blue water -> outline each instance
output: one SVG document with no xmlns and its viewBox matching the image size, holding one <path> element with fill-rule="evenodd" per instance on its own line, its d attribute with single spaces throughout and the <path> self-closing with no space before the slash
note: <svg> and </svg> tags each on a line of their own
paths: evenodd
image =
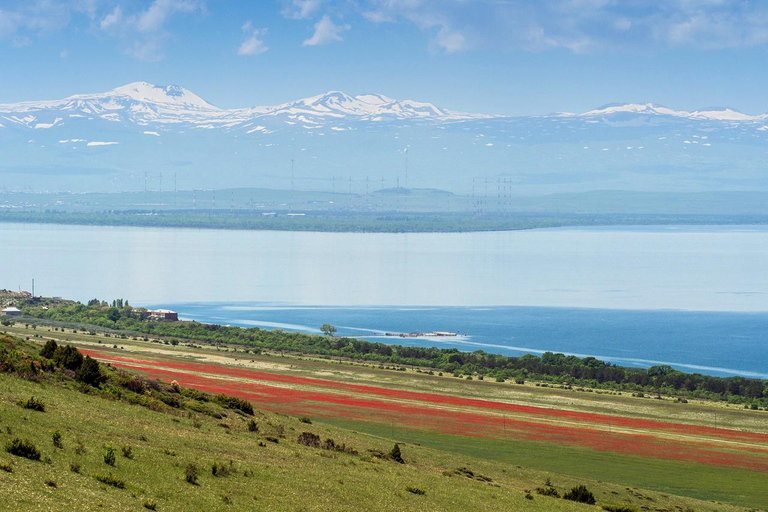
<svg viewBox="0 0 768 512">
<path fill-rule="evenodd" d="M 331 323 L 338 328 L 338 335 L 388 343 L 453 348 L 465 351 L 483 350 L 487 352 L 518 356 L 525 353 L 538 354 L 548 351 L 584 356 L 592 356 L 624 366 L 646 367 L 659 364 L 668 364 L 683 371 L 725 376 L 738 375 L 749 377 L 768 378 L 767 358 L 768 350 L 768 313 L 750 313 L 585 309 L 575 308 L 519 307 L 324 307 L 234 303 L 167 303 L 162 306 L 178 310 L 183 318 L 212 323 L 316 333 L 322 324 Z M 436 330 L 458 332 L 468 337 L 422 339 L 381 336 L 385 332 L 427 332 Z"/>
<path fill-rule="evenodd" d="M 387 342 L 434 345 L 515 355 L 551 351 L 593 356 L 624 365 L 648 366 L 666 363 L 686 371 L 768 377 L 768 226 L 665 226 L 550 229 L 505 232 L 385 234 L 277 232 L 15 224 L 1 224 L 0 229 L 0 288 L 28 289 L 34 278 L 37 293 L 80 300 L 126 298 L 133 304 L 173 307 L 189 318 L 229 324 L 311 331 L 327 322 L 340 326 L 340 334 L 375 339 L 375 331 L 461 331 L 471 338 L 427 340 L 380 338 Z"/>
</svg>

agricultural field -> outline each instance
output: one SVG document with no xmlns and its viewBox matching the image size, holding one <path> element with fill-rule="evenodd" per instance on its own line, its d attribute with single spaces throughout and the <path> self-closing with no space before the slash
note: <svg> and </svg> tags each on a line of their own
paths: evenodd
<svg viewBox="0 0 768 512">
<path fill-rule="evenodd" d="M 639 397 L 617 392 L 462 379 L 415 367 L 383 367 L 366 363 L 281 354 L 255 353 L 235 347 L 211 347 L 188 342 L 174 346 L 157 339 L 141 340 L 38 326 L 34 329 L 18 324 L 6 330 L 40 345 L 49 339 L 74 345 L 84 353 L 113 368 L 182 387 L 239 398 L 253 404 L 260 425 L 273 425 L 257 434 L 248 431 L 245 416 L 229 415 L 223 421 L 197 415 L 182 417 L 88 397 L 88 408 L 73 407 L 82 396 L 73 391 L 50 388 L 36 392 L 34 384 L 3 377 L 0 428 L 27 432 L 50 443 L 50 431 L 57 430 L 96 442 L 90 465 L 97 469 L 102 444 L 136 444 L 136 433 L 146 431 L 152 459 L 160 469 L 123 473 L 130 491 L 110 489 L 90 479 L 95 495 L 117 500 L 129 508 L 151 494 L 159 509 L 199 508 L 204 494 L 207 506 L 224 503 L 231 507 L 305 510 L 376 509 L 441 509 L 584 510 L 585 506 L 537 493 L 546 491 L 547 478 L 559 495 L 583 484 L 595 495 L 597 505 L 618 510 L 723 510 L 768 508 L 764 487 L 768 470 L 768 419 L 766 412 L 707 402 L 679 401 L 669 397 Z M 202 483 L 175 501 L 174 486 L 185 490 L 182 457 L 207 469 L 208 491 Z M 31 414 L 13 404 L 26 395 L 41 396 L 46 402 L 68 404 L 34 416 L 50 423 L 28 422 Z M 305 431 L 353 448 L 357 455 L 297 444 L 297 436 Z M 242 472 L 253 472 L 250 478 L 208 478 L 214 460 L 230 461 Z M 401 447 L 406 464 L 398 464 L 370 455 L 389 452 L 395 442 Z M 65 487 L 32 489 L 17 481 L 17 488 L 53 496 Z M 52 450 L 52 464 L 67 468 L 64 453 Z M 0 472 L 0 483 L 21 473 L 17 470 L 7 475 Z M 170 476 L 161 482 L 151 478 L 152 473 Z M 178 455 L 164 456 L 164 448 Z M 265 442 L 265 435 L 280 442 Z"/>
</svg>

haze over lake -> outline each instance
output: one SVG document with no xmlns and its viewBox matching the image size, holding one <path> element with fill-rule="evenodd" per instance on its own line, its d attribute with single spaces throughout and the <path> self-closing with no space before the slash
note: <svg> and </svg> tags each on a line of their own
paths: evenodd
<svg viewBox="0 0 768 512">
<path fill-rule="evenodd" d="M 471 233 L 366 234 L 207 230 L 0 224 L 0 256 L 4 285 L 29 289 L 35 277 L 38 293 L 79 299 L 127 297 L 132 303 L 195 302 L 264 302 L 300 305 L 449 305 L 453 306 L 506 305 L 624 309 L 677 309 L 707 311 L 768 311 L 768 230 L 765 226 L 719 227 L 580 228 Z"/>
</svg>

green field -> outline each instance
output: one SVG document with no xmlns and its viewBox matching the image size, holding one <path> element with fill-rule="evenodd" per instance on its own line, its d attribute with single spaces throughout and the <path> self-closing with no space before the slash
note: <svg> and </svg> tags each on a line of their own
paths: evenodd
<svg viewBox="0 0 768 512">
<path fill-rule="evenodd" d="M 41 450 L 42 462 L 0 453 L 0 464 L 8 464 L 12 472 L 0 471 L 0 484 L 14 509 L 35 510 L 140 510 L 145 505 L 161 510 L 407 510 L 588 510 L 587 506 L 535 493 L 548 479 L 560 494 L 577 485 L 586 485 L 600 505 L 623 505 L 632 510 L 715 510 L 760 509 L 768 507 L 763 472 L 612 453 L 539 441 L 448 435 L 408 425 L 312 416 L 307 424 L 295 416 L 257 409 L 253 417 L 206 401 L 202 406 L 191 401 L 181 408 L 147 406 L 118 399 L 107 382 L 100 390 L 74 383 L 64 374 L 56 372 L 38 383 L 9 374 L 0 374 L 0 444 L 17 437 L 31 440 Z M 462 380 L 416 373 L 381 370 L 362 363 L 340 364 L 313 358 L 263 354 L 242 359 L 243 353 L 185 346 L 171 347 L 128 339 L 119 341 L 121 349 L 101 345 L 100 350 L 122 356 L 157 356 L 172 361 L 214 361 L 240 368 L 245 362 L 283 374 L 317 376 L 331 380 L 496 399 L 503 397 L 519 403 L 543 404 L 567 400 L 575 410 L 601 411 L 613 404 L 627 416 L 672 418 L 697 423 L 714 409 L 727 423 L 751 429 L 764 425 L 765 413 L 700 403 L 685 404 L 685 410 L 667 400 L 660 401 L 512 384 Z M 33 353 L 44 339 L 68 340 L 86 348 L 100 345 L 82 332 L 25 329 L 17 324 L 11 331 L 39 342 L 18 347 Z M 299 445 L 296 438 L 305 430 L 355 449 L 356 455 Z M 395 442 L 400 443 L 405 464 L 375 457 L 374 452 L 388 453 Z M 35 396 L 45 402 L 45 413 L 22 408 L 16 402 Z M 111 475 L 126 482 L 123 490 L 98 482 L 97 476 Z M 191 463 L 198 468 L 198 485 L 185 482 L 185 468 Z M 117 454 L 114 468 L 104 463 L 103 454 L 110 444 Z M 231 468 L 229 476 L 212 475 L 212 463 Z M 61 433 L 62 448 L 53 447 L 52 433 Z M 258 424 L 258 432 L 248 431 L 251 418 Z M 458 468 L 469 468 L 476 477 L 468 478 Z M 123 457 L 122 447 L 130 447 L 132 458 Z M 72 472 L 71 464 L 79 464 L 79 472 Z M 104 368 L 105 373 L 122 373 Z"/>
</svg>

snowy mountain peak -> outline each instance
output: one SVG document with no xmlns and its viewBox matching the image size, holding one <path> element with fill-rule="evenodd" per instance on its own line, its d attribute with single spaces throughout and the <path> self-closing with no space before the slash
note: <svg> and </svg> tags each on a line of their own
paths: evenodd
<svg viewBox="0 0 768 512">
<path fill-rule="evenodd" d="M 209 110 L 218 110 L 217 108 L 185 88 L 175 85 L 159 86 L 145 82 L 134 82 L 114 89 L 99 96 L 126 96 L 137 102 L 160 104 L 166 104 L 194 109 Z"/>
<path fill-rule="evenodd" d="M 765 118 L 765 116 L 752 116 L 727 107 L 710 107 L 691 112 L 682 110 L 675 110 L 653 103 L 637 103 L 615 104 L 606 105 L 579 115 L 579 117 L 602 117 L 620 114 L 640 114 L 662 116 L 668 116 L 691 119 L 725 121 L 756 121 Z"/>
</svg>

